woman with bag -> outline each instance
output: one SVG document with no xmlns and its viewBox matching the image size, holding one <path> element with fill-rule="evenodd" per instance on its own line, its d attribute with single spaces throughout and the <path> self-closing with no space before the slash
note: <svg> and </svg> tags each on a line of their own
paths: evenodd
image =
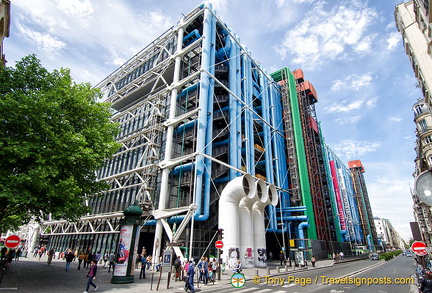
<svg viewBox="0 0 432 293">
<path fill-rule="evenodd" d="M 92 260 L 90 269 L 87 275 L 88 279 L 87 282 L 86 290 L 82 293 L 88 293 L 88 291 L 90 287 L 90 285 L 94 287 L 94 291 L 97 291 L 98 287 L 98 286 L 93 283 L 94 278 L 95 279 L 97 272 L 97 264 L 95 260 Z"/>
</svg>

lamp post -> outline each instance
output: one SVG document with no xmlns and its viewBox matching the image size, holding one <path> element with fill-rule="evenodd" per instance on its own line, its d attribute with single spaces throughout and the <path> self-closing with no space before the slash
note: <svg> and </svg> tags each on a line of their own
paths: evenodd
<svg viewBox="0 0 432 293">
<path fill-rule="evenodd" d="M 142 214 L 142 209 L 138 205 L 134 204 L 127 207 L 123 212 L 125 217 L 120 221 L 120 233 L 117 250 L 117 257 L 112 278 L 111 283 L 121 284 L 134 282 L 134 277 L 135 263 L 134 258 L 138 248 L 138 243 L 140 228 L 140 218 Z"/>
</svg>

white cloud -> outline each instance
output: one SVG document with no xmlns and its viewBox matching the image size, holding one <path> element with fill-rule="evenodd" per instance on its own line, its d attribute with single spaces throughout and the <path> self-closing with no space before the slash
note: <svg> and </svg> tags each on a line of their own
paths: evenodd
<svg viewBox="0 0 432 293">
<path fill-rule="evenodd" d="M 361 118 L 361 116 L 352 116 L 350 117 L 338 118 L 334 120 L 337 123 L 341 125 L 345 125 L 354 124 L 360 120 Z"/>
<path fill-rule="evenodd" d="M 17 24 L 17 27 L 22 37 L 26 39 L 37 46 L 39 50 L 49 53 L 55 54 L 60 52 L 64 48 L 66 44 L 55 37 L 47 33 L 42 33 L 31 29 L 21 24 Z"/>
<path fill-rule="evenodd" d="M 273 49 L 284 58 L 289 54 L 293 57 L 293 62 L 311 67 L 321 64 L 325 60 L 339 60 L 345 58 L 346 54 L 349 50 L 359 53 L 369 51 L 376 34 L 368 32 L 368 28 L 378 16 L 377 12 L 373 8 L 368 8 L 366 4 L 359 1 L 345 1 L 341 4 L 331 7 L 324 1 L 318 1 L 314 6 L 297 25 L 285 33 L 284 39 L 282 43 Z"/>
<path fill-rule="evenodd" d="M 93 7 L 90 1 L 88 0 L 57 0 L 55 1 L 59 7 L 59 9 L 70 15 L 80 17 L 88 17 L 92 15 L 93 15 L 94 11 Z"/>
<path fill-rule="evenodd" d="M 349 101 L 345 100 L 344 101 L 337 103 L 335 103 L 331 106 L 324 108 L 325 112 L 329 113 L 333 113 L 346 112 L 354 110 L 359 109 L 363 106 L 364 102 L 360 100 L 353 101 Z"/>
<path fill-rule="evenodd" d="M 387 118 L 391 121 L 399 122 L 403 121 L 403 119 L 399 117 L 395 117 L 394 116 Z"/>
<path fill-rule="evenodd" d="M 390 33 L 387 40 L 387 45 L 388 43 L 387 49 L 392 50 L 393 50 L 398 46 L 401 41 L 401 37 L 400 33 L 396 32 L 391 32 L 393 33 Z"/>
<path fill-rule="evenodd" d="M 365 87 L 369 85 L 372 79 L 372 77 L 370 73 L 365 74 L 361 75 L 353 74 L 349 75 L 342 79 L 335 80 L 332 85 L 331 88 L 332 91 L 347 90 L 348 90 L 358 91 Z"/>
<path fill-rule="evenodd" d="M 374 152 L 382 146 L 382 142 L 366 141 L 344 140 L 332 147 L 335 152 L 340 156 L 346 158 L 353 159 L 361 157 L 368 153 Z"/>
<path fill-rule="evenodd" d="M 372 98 L 366 101 L 366 105 L 368 108 L 372 108 L 375 107 L 378 100 L 378 97 L 373 97 L 375 98 Z"/>
</svg>

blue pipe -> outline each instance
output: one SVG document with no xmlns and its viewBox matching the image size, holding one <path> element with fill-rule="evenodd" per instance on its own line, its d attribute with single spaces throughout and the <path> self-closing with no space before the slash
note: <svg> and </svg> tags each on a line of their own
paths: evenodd
<svg viewBox="0 0 432 293">
<path fill-rule="evenodd" d="M 178 93 L 178 97 L 185 97 L 188 93 L 193 91 L 197 89 L 200 84 L 200 82 L 198 82 L 194 84 L 183 90 L 182 91 L 179 95 Z"/>
<path fill-rule="evenodd" d="M 237 143 L 237 152 L 238 156 L 236 165 L 239 170 L 242 166 L 242 161 L 243 161 L 241 153 L 242 147 L 242 122 L 241 118 L 242 114 L 242 109 L 243 105 L 240 100 L 236 99 L 237 111 L 236 109 L 238 119 L 236 119 L 237 127 L 237 133 L 236 137 Z M 240 52 L 241 50 L 239 45 L 240 41 L 239 36 L 235 35 L 237 41 L 235 44 L 235 54 L 234 61 L 236 69 L 236 93 L 237 97 L 244 102 L 241 93 L 241 61 Z M 241 173 L 237 172 L 237 176 L 241 176 Z"/>
<path fill-rule="evenodd" d="M 213 144 L 213 148 L 215 148 L 225 145 L 229 144 L 228 143 L 228 139 L 226 139 L 221 141 L 215 142 Z"/>
<path fill-rule="evenodd" d="M 283 221 L 297 221 L 295 220 L 300 221 L 300 220 L 303 221 L 307 221 L 308 219 L 309 218 L 305 215 L 300 215 L 298 216 L 286 216 L 282 218 Z M 280 217 L 277 217 L 277 220 L 280 221 L 281 219 Z"/>
<path fill-rule="evenodd" d="M 209 92 L 213 93 L 212 85 L 210 81 L 210 77 L 206 72 L 201 72 L 200 78 L 201 82 L 199 90 L 200 90 L 200 96 L 199 107 L 201 108 L 198 117 L 197 151 L 209 152 L 209 148 L 205 149 L 207 135 L 206 131 L 207 127 L 208 105 L 208 100 L 212 101 L 213 95 L 209 95 Z M 210 184 L 205 184 L 209 187 L 204 192 L 204 202 L 203 204 L 203 175 L 211 176 L 205 170 L 205 162 L 203 156 L 197 156 L 195 161 L 196 191 L 195 201 L 198 207 L 194 214 L 194 220 L 199 221 L 203 221 L 207 220 L 209 216 L 210 191 Z M 214 46 L 216 22 L 211 12 L 212 7 L 211 3 L 205 2 L 201 8 L 207 7 L 208 9 L 204 11 L 204 24 L 203 35 L 209 37 L 203 39 L 202 67 L 210 71 L 211 73 L 212 64 L 212 56 L 214 56 Z M 183 220 L 185 216 L 174 216 L 169 219 L 170 222 Z M 156 224 L 156 220 L 148 220 L 145 225 L 147 226 Z M 211 146 L 210 148 L 210 155 L 211 153 Z M 206 178 L 205 181 L 210 180 Z"/>
<path fill-rule="evenodd" d="M 238 156 L 237 149 L 238 151 L 237 140 L 237 124 L 234 122 L 237 116 L 237 111 L 236 98 L 231 94 L 229 94 L 229 115 L 230 119 L 229 130 L 230 130 L 229 137 L 229 146 L 230 150 L 229 157 L 229 163 L 230 165 L 238 168 L 237 164 L 238 160 Z M 236 95 L 236 83 L 237 83 L 235 63 L 234 59 L 236 51 L 232 49 L 229 52 L 229 89 Z M 237 177 L 237 173 L 234 169 L 230 169 L 229 171 L 230 177 L 230 181 Z M 231 36 L 227 36 L 225 40 L 226 42 L 226 47 L 231 47 Z"/>
<path fill-rule="evenodd" d="M 177 166 L 170 172 L 172 175 L 176 176 L 180 174 L 180 172 L 185 173 L 190 172 L 192 171 L 195 164 L 196 163 L 190 162 L 192 163 L 188 163 Z"/>
<path fill-rule="evenodd" d="M 190 44 L 201 37 L 198 30 L 196 29 L 194 30 L 183 38 L 183 42 L 184 46 L 186 46 Z M 191 38 L 192 40 L 188 42 Z"/>
<path fill-rule="evenodd" d="M 198 121 L 197 120 L 193 120 L 186 123 L 182 124 L 177 128 L 176 133 L 179 134 L 183 132 L 186 132 L 191 129 L 195 127 L 196 126 Z"/>
<path fill-rule="evenodd" d="M 226 36 L 225 37 L 225 46 L 219 49 L 215 56 L 216 60 L 217 63 L 222 61 L 226 60 L 228 56 L 232 57 L 231 56 L 232 45 L 229 34 Z M 231 63 L 231 62 L 232 61 L 228 62 Z"/>
<path fill-rule="evenodd" d="M 369 233 L 366 238 L 367 238 L 367 241 L 368 247 L 371 253 L 373 251 L 372 249 L 371 236 Z"/>
<path fill-rule="evenodd" d="M 243 54 L 244 70 L 244 74 L 243 78 L 245 94 L 244 93 L 245 101 L 246 105 L 251 109 L 245 109 L 245 119 L 244 123 L 245 127 L 245 136 L 247 140 L 245 144 L 246 148 L 246 156 L 247 172 L 250 174 L 255 175 L 255 168 L 253 167 L 255 163 L 254 152 L 254 144 L 253 121 L 253 114 L 251 110 L 253 108 L 252 85 L 252 72 L 251 59 L 245 54 Z"/>
<path fill-rule="evenodd" d="M 207 113 L 207 126 L 206 133 L 205 142 L 207 146 L 205 152 L 207 155 L 212 156 L 212 151 L 213 147 L 212 143 L 213 137 L 213 122 L 212 124 L 213 116 L 213 102 L 214 86 L 214 82 L 213 78 L 209 78 L 209 85 L 207 91 L 207 103 L 208 107 L 205 113 Z M 208 219 L 210 214 L 210 189 L 212 185 L 211 180 L 212 160 L 205 158 L 204 189 L 204 201 L 203 206 L 204 208 L 202 214 L 195 213 L 194 219 L 198 221 L 204 221 Z M 210 32 L 210 40 L 208 46 L 209 52 L 210 64 L 208 65 L 213 65 L 213 61 L 215 59 L 216 21 L 212 14 L 210 14 L 209 26 Z M 215 76 L 215 66 L 208 66 L 207 69 L 211 75 Z"/>
<path fill-rule="evenodd" d="M 305 228 L 309 227 L 309 223 L 307 222 L 303 222 L 299 224 L 298 229 L 298 236 L 299 234 L 300 243 L 299 248 L 303 248 L 305 247 L 304 244 L 304 233 L 303 228 Z"/>
</svg>

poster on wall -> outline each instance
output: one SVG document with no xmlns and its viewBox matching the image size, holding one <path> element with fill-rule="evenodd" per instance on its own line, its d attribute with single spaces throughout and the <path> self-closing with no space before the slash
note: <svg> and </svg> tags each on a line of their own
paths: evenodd
<svg viewBox="0 0 432 293">
<path fill-rule="evenodd" d="M 119 239 L 117 255 L 117 260 L 114 269 L 114 276 L 127 276 L 127 268 L 129 259 L 133 230 L 133 225 L 125 225 L 121 227 Z"/>
<path fill-rule="evenodd" d="M 137 228 L 135 233 L 134 250 L 133 249 L 132 253 L 137 252 L 138 252 L 138 242 L 140 230 L 141 229 Z M 133 275 L 135 271 L 135 267 L 136 266 L 132 265 L 130 266 L 130 270 L 129 274 L 132 275 Z"/>
</svg>

